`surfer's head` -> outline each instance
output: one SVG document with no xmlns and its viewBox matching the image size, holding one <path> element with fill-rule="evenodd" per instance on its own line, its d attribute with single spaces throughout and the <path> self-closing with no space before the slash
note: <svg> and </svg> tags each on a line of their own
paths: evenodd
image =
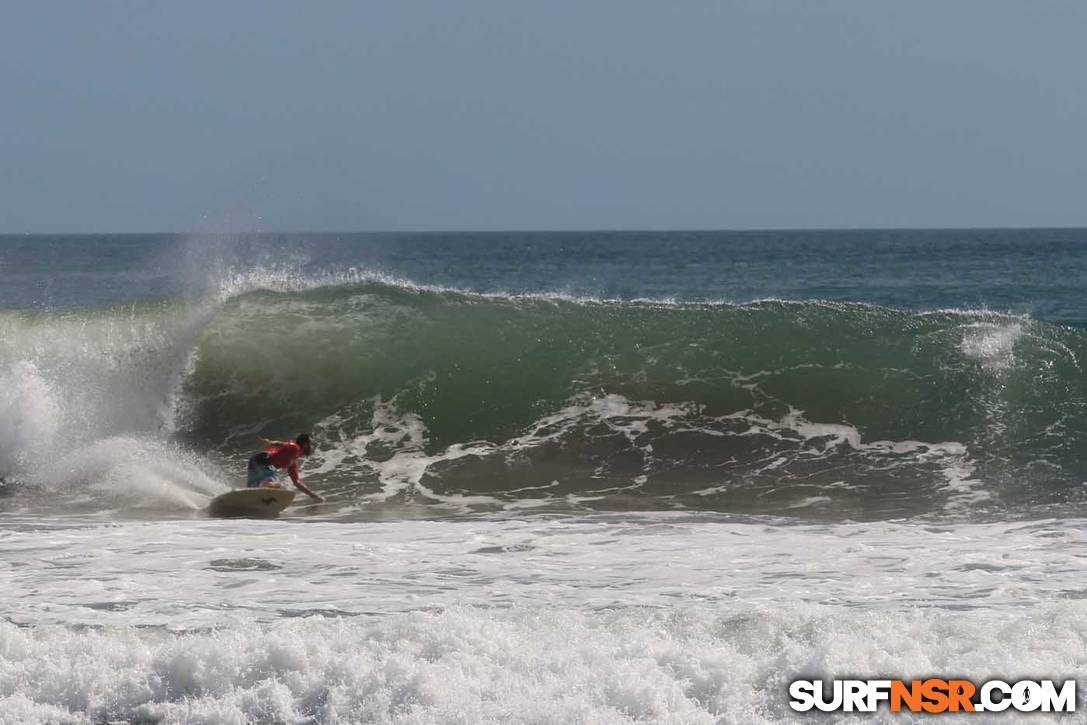
<svg viewBox="0 0 1087 725">
<path fill-rule="evenodd" d="M 310 434 L 306 433 L 301 433 L 295 440 L 296 444 L 301 448 L 302 454 L 308 456 L 313 454 L 313 443 Z"/>
</svg>

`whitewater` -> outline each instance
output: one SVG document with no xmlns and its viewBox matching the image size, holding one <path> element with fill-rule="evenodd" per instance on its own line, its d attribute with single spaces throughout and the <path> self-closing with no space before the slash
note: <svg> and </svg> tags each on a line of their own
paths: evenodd
<svg viewBox="0 0 1087 725">
<path fill-rule="evenodd" d="M 953 232 L 845 232 L 47 237 L 0 237 L 0 723 L 430 723 L 744 723 L 801 721 L 788 707 L 787 684 L 796 678 L 966 676 L 971 679 L 1076 678 L 1087 662 L 1086 470 L 1081 452 L 1087 435 L 1087 307 L 1081 299 L 1087 240 L 1081 230 Z M 209 519 L 205 507 L 214 496 L 242 485 L 245 461 L 264 437 L 290 437 L 310 429 L 319 443 L 301 473 L 328 503 L 298 503 L 274 521 Z M 905 721 L 884 711 L 866 721 Z M 1046 723 L 1046 715 L 1000 717 Z"/>
</svg>

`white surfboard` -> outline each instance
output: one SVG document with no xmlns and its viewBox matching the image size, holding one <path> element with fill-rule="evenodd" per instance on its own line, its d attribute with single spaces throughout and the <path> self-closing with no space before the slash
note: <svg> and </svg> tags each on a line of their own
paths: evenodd
<svg viewBox="0 0 1087 725">
<path fill-rule="evenodd" d="M 213 499 L 209 507 L 209 512 L 212 516 L 229 517 L 275 517 L 292 502 L 296 495 L 294 491 L 270 488 L 247 488 L 227 492 Z"/>
</svg>

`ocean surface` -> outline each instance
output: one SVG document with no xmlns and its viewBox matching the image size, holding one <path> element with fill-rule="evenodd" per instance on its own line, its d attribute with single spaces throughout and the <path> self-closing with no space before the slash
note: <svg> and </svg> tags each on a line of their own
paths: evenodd
<svg viewBox="0 0 1087 725">
<path fill-rule="evenodd" d="M 797 678 L 953 675 L 974 679 L 1075 678 L 1087 669 L 1087 230 L 902 231 L 0 236 L 0 723 L 799 723 L 788 705 L 787 684 Z M 243 484 L 245 462 L 265 437 L 290 437 L 311 430 L 319 444 L 301 474 L 328 502 L 299 501 L 276 520 L 214 519 L 205 510 L 212 497 Z M 1001 716 L 1000 722 L 1084 722 L 1086 680 L 1074 716 Z M 885 711 L 856 722 L 903 722 Z"/>
</svg>

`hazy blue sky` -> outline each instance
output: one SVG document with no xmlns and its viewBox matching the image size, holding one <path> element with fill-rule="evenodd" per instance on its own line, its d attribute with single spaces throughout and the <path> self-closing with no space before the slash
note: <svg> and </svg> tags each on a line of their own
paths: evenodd
<svg viewBox="0 0 1087 725">
<path fill-rule="evenodd" d="M 0 232 L 453 229 L 862 227 L 871 226 L 1087 226 L 1087 1 L 903 0 L 694 2 L 451 0 L 428 2 L 24 2 L 7 0 L 0 9 Z"/>
</svg>

